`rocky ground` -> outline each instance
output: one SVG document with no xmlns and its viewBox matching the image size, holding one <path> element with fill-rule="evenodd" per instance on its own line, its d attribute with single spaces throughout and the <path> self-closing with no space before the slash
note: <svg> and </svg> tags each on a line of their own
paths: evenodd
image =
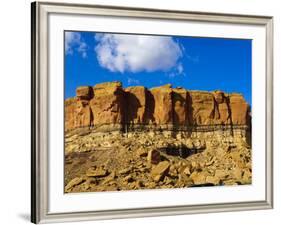
<svg viewBox="0 0 281 225">
<path fill-rule="evenodd" d="M 99 133 L 88 130 L 82 130 L 78 131 L 65 133 L 65 192 L 81 192 L 112 191 L 142 189 L 167 188 L 178 188 L 202 186 L 223 185 L 234 185 L 251 184 L 252 173 L 251 168 L 251 147 L 247 143 L 244 138 L 229 135 L 215 134 L 203 134 L 173 133 L 168 131 L 160 132 L 135 132 L 125 133 L 115 132 Z"/>
</svg>

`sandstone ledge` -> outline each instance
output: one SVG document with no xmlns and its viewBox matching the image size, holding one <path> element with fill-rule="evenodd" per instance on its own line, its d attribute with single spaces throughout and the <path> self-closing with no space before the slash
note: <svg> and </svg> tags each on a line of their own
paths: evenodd
<svg viewBox="0 0 281 225">
<path fill-rule="evenodd" d="M 123 88 L 121 82 L 108 82 L 95 85 L 94 87 L 86 86 L 77 88 L 76 96 L 65 100 L 65 130 L 68 131 L 79 128 L 87 128 L 104 131 L 111 131 L 120 130 L 125 132 L 129 131 L 144 130 L 162 130 L 199 132 L 204 131 L 235 129 L 250 129 L 251 124 L 250 107 L 244 99 L 242 95 L 236 93 L 228 94 L 221 91 L 208 92 L 202 91 L 192 91 L 181 88 L 172 88 L 170 84 L 159 87 L 148 89 L 142 86 Z"/>
</svg>

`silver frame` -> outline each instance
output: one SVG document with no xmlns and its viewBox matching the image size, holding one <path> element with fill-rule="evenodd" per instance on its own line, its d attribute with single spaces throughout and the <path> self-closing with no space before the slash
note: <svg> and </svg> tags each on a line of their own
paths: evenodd
<svg viewBox="0 0 281 225">
<path fill-rule="evenodd" d="M 140 217 L 170 215 L 218 212 L 248 210 L 269 209 L 273 208 L 273 17 L 263 16 L 240 15 L 198 12 L 175 11 L 143 8 L 130 8 L 110 6 L 56 3 L 38 2 L 31 3 L 31 22 L 32 32 L 31 36 L 32 48 L 32 86 L 31 90 L 32 94 L 32 122 L 31 126 L 32 130 L 32 142 L 31 187 L 31 222 L 36 223 L 74 221 L 106 219 Z M 48 17 L 49 13 L 111 16 L 120 17 L 132 17 L 158 19 L 181 20 L 211 22 L 225 23 L 246 24 L 264 26 L 266 29 L 266 79 L 266 142 L 265 150 L 266 164 L 266 183 L 265 192 L 266 199 L 262 201 L 253 201 L 237 203 L 210 204 L 200 205 L 170 206 L 149 208 L 127 209 L 99 211 L 94 211 L 50 214 L 48 211 L 48 175 L 47 171 L 48 159 L 48 54 Z"/>
</svg>

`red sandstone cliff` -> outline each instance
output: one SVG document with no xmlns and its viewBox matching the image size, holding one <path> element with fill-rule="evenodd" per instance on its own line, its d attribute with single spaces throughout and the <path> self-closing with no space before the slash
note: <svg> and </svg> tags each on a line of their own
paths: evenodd
<svg viewBox="0 0 281 225">
<path fill-rule="evenodd" d="M 235 93 L 231 94 L 227 94 L 220 91 L 211 92 L 197 91 L 189 91 L 182 88 L 172 88 L 170 84 L 163 86 L 153 88 L 149 90 L 142 86 L 123 88 L 120 82 L 109 82 L 95 85 L 94 87 L 87 86 L 83 87 L 78 87 L 76 91 L 76 97 L 65 100 L 65 130 L 70 130 L 80 127 L 93 127 L 108 124 L 112 125 L 137 124 L 143 125 L 147 124 L 179 126 L 193 127 L 205 125 L 250 125 L 250 107 L 244 99 L 242 95 Z"/>
</svg>

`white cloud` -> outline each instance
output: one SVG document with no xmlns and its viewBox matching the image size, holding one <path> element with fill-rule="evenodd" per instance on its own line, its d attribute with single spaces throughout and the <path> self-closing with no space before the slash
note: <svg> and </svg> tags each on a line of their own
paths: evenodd
<svg viewBox="0 0 281 225">
<path fill-rule="evenodd" d="M 149 72 L 158 71 L 169 71 L 174 69 L 179 73 L 183 73 L 183 67 L 179 60 L 183 55 L 183 51 L 179 43 L 175 42 L 172 37 L 162 36 L 131 35 L 115 34 L 97 34 L 95 37 L 98 43 L 95 49 L 98 61 L 101 66 L 113 72 L 136 72 L 145 71 Z"/>
<path fill-rule="evenodd" d="M 83 58 L 87 57 L 87 51 L 88 47 L 86 43 L 83 40 L 80 33 L 78 32 L 65 32 L 65 50 L 66 54 L 68 54 L 72 55 L 74 51 L 75 50 L 82 55 Z"/>
<path fill-rule="evenodd" d="M 183 74 L 184 73 L 184 69 L 182 63 L 179 63 L 177 66 L 177 70 L 178 74 Z"/>
<path fill-rule="evenodd" d="M 136 79 L 130 78 L 130 76 L 127 80 L 128 84 L 131 85 L 136 85 L 140 84 L 140 81 Z"/>
<path fill-rule="evenodd" d="M 169 78 L 172 78 L 176 77 L 180 75 L 182 76 L 186 76 L 186 73 L 184 72 L 184 68 L 181 62 L 179 63 L 178 64 L 175 69 L 170 72 L 166 74 Z"/>
</svg>

